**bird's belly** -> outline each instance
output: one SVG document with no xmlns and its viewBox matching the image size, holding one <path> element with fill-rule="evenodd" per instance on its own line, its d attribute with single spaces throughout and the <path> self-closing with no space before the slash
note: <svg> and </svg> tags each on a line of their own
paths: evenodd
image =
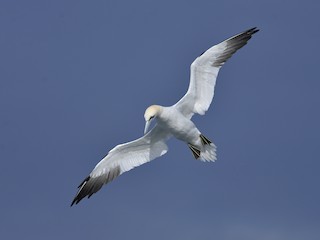
<svg viewBox="0 0 320 240">
<path fill-rule="evenodd" d="M 163 122 L 161 122 L 161 126 L 162 125 L 169 130 L 172 135 L 176 138 L 187 143 L 191 143 L 195 144 L 199 138 L 200 132 L 196 127 L 192 121 L 186 118 L 180 118 L 182 119 L 177 118 L 173 118 L 171 119 L 167 119 L 167 121 Z"/>
</svg>

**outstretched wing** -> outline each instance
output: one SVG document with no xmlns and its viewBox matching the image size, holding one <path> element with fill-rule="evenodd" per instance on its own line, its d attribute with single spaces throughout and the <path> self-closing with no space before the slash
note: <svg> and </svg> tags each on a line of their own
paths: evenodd
<svg viewBox="0 0 320 240">
<path fill-rule="evenodd" d="M 174 106 L 187 117 L 191 118 L 195 112 L 203 116 L 211 104 L 214 94 L 214 89 L 218 73 L 221 67 L 235 52 L 246 44 L 253 34 L 259 31 L 257 28 L 252 28 L 232 37 L 212 47 L 197 58 L 195 60 L 191 65 L 190 85 L 187 92 Z"/>
<path fill-rule="evenodd" d="M 71 204 L 78 204 L 84 197 L 88 196 L 88 199 L 93 194 L 100 190 L 103 185 L 111 181 L 123 173 L 152 160 L 163 155 L 167 152 L 168 148 L 166 144 L 166 140 L 171 137 L 169 133 L 157 125 L 151 130 L 151 131 L 139 139 L 126 143 L 118 145 L 109 152 L 107 156 L 102 159 L 96 166 L 87 178 L 79 185 L 79 189 Z"/>
</svg>

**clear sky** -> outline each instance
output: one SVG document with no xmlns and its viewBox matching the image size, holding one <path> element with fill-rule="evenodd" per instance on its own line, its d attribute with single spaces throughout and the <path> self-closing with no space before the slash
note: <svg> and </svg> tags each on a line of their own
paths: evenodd
<svg viewBox="0 0 320 240">
<path fill-rule="evenodd" d="M 320 235 L 320 194 L 319 190 L 320 146 L 320 103 L 319 52 L 320 32 L 319 1 L 232 0 L 220 1 L 171 1 L 123 0 L 87 1 L 77 0 L 35 1 L 1 0 L 0 5 L 0 175 L 1 189 L 0 208 L 1 212 L 0 229 L 1 239 L 105 239 L 120 240 L 124 239 L 243 240 L 317 240 Z M 194 160 L 186 144 L 173 139 L 169 143 L 169 151 L 165 156 L 124 174 L 92 197 L 71 208 L 70 204 L 80 183 L 107 152 L 117 144 L 135 139 L 143 134 L 144 124 L 143 113 L 150 104 L 172 105 L 186 92 L 189 81 L 189 66 L 198 55 L 213 45 L 235 34 L 255 26 L 262 29 L 224 65 L 219 75 L 211 108 L 204 117 L 196 116 L 194 120 L 200 130 L 218 146 L 218 162 L 204 163 Z"/>
</svg>

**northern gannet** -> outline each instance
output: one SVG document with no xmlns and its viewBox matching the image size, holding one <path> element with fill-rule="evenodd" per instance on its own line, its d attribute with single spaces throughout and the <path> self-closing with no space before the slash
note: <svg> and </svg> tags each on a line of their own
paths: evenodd
<svg viewBox="0 0 320 240">
<path fill-rule="evenodd" d="M 174 137 L 186 143 L 191 150 L 194 158 L 204 161 L 216 161 L 216 147 L 213 142 L 203 135 L 191 120 L 192 116 L 196 113 L 202 115 L 207 111 L 212 101 L 214 94 L 214 89 L 218 73 L 222 65 L 239 49 L 245 45 L 252 35 L 259 31 L 257 28 L 251 28 L 224 41 L 210 48 L 199 56 L 191 65 L 191 70 L 189 87 L 186 94 L 174 105 L 167 107 L 157 105 L 153 105 L 147 108 L 144 115 L 146 123 L 143 137 L 130 142 L 118 145 L 111 150 L 95 167 L 87 178 L 79 185 L 79 189 L 71 204 L 78 204 L 86 195 L 89 198 L 95 193 L 100 190 L 103 185 L 108 183 L 123 173 L 163 155 L 168 151 L 166 142 L 170 137 Z M 149 132 L 148 130 L 152 119 L 156 119 L 156 124 Z"/>
</svg>

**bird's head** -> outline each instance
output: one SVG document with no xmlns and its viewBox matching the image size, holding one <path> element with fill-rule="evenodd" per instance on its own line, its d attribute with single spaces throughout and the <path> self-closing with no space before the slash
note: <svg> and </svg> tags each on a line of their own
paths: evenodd
<svg viewBox="0 0 320 240">
<path fill-rule="evenodd" d="M 161 108 L 161 106 L 157 105 L 152 105 L 148 107 L 145 112 L 144 117 L 146 122 L 144 132 L 144 134 L 146 134 L 149 128 L 150 124 L 153 119 L 159 115 Z"/>
</svg>

